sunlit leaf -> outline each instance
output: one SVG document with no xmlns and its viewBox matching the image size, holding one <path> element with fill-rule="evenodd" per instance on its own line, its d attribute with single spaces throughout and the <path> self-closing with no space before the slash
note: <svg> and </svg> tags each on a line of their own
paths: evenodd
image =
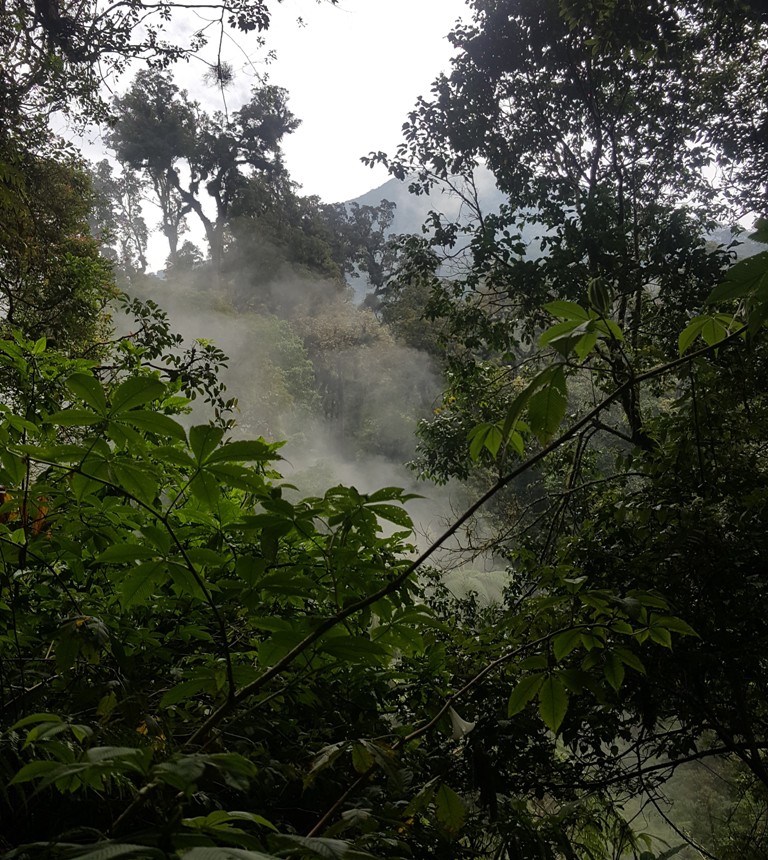
<svg viewBox="0 0 768 860">
<path fill-rule="evenodd" d="M 105 416 L 107 409 L 107 403 L 103 388 L 100 382 L 93 375 L 76 373 L 68 377 L 66 381 L 66 385 L 72 393 L 79 397 L 95 411 Z"/>
<path fill-rule="evenodd" d="M 110 414 L 116 416 L 135 407 L 161 398 L 165 393 L 166 387 L 158 378 L 151 377 L 132 376 L 119 385 L 112 395 Z"/>
</svg>

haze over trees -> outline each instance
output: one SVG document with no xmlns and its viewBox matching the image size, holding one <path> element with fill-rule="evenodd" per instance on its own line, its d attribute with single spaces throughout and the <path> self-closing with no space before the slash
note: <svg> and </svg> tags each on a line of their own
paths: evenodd
<svg viewBox="0 0 768 860">
<path fill-rule="evenodd" d="M 708 237 L 749 217 L 754 241 L 765 245 L 766 12 L 757 1 L 691 0 L 684 2 L 473 0 L 452 34 L 454 65 L 413 108 L 397 154 L 371 154 L 421 195 L 447 187 L 463 201 L 455 220 L 433 212 L 423 234 L 391 237 L 394 205 L 330 204 L 299 194 L 279 145 L 298 126 L 285 91 L 265 83 L 229 113 L 207 114 L 174 80 L 172 62 L 198 49 L 205 30 L 183 47 L 168 41 L 170 6 L 18 3 L 0 11 L 0 322 L 0 851 L 5 858 L 238 858 L 615 858 L 768 857 L 768 629 L 765 616 L 768 250 L 740 260 L 738 228 L 726 245 Z M 471 501 L 436 540 L 423 540 L 412 520 L 413 493 L 397 487 L 303 486 L 281 475 L 327 432 L 362 466 L 411 458 L 427 495 L 452 480 Z M 89 166 L 48 127 L 51 112 L 62 109 L 109 126 L 113 161 Z M 497 568 L 498 601 L 445 585 L 454 555 Z M 222 26 L 261 31 L 270 23 L 265 4 L 216 2 Z M 170 256 L 162 278 L 147 274 L 148 197 L 156 204 Z M 103 100 L 100 74 L 145 61 L 123 95 Z M 180 319 L 200 317 L 200 338 L 186 343 L 162 308 L 167 304 Z M 490 170 L 503 203 L 488 210 L 477 186 L 480 169 Z M 193 217 L 204 227 L 205 252 L 183 238 Z M 350 300 L 355 280 L 372 291 L 363 307 Z M 637 811 L 656 810 L 651 827 Z"/>
</svg>

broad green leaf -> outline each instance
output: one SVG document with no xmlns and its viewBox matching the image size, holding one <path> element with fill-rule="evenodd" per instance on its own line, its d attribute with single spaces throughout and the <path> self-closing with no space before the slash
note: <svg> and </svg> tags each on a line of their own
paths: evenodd
<svg viewBox="0 0 768 860">
<path fill-rule="evenodd" d="M 680 618 L 672 616 L 657 616 L 653 615 L 651 618 L 651 626 L 655 627 L 659 626 L 664 627 L 670 631 L 683 635 L 687 635 L 697 637 L 699 636 L 692 627 Z"/>
<path fill-rule="evenodd" d="M 439 777 L 435 777 L 427 782 L 410 800 L 405 810 L 402 814 L 403 818 L 408 818 L 421 811 L 431 802 L 438 786 Z"/>
<path fill-rule="evenodd" d="M 155 778 L 180 790 L 189 796 L 196 790 L 197 782 L 204 772 L 206 763 L 204 755 L 191 755 L 169 760 L 154 767 L 152 772 Z"/>
<path fill-rule="evenodd" d="M 13 785 L 40 779 L 53 773 L 60 770 L 62 766 L 60 762 L 45 760 L 36 760 L 27 764 L 20 769 L 11 780 L 10 784 Z"/>
<path fill-rule="evenodd" d="M 207 463 L 226 462 L 265 462 L 276 459 L 277 455 L 272 452 L 269 445 L 263 440 L 239 440 L 223 445 L 207 457 Z"/>
<path fill-rule="evenodd" d="M 72 860 L 114 860 L 114 858 L 153 858 L 153 860 L 163 860 L 167 855 L 159 849 L 137 844 L 109 842 L 92 846 L 83 847 L 82 852 L 73 853 L 68 852 L 66 856 Z"/>
<path fill-rule="evenodd" d="M 672 649 L 672 640 L 670 632 L 666 627 L 655 626 L 651 626 L 648 631 L 650 635 L 651 640 L 669 649 Z"/>
<path fill-rule="evenodd" d="M 594 325 L 596 329 L 604 334 L 608 337 L 620 342 L 624 341 L 624 336 L 622 331 L 618 324 L 614 320 L 608 319 L 595 320 Z"/>
<path fill-rule="evenodd" d="M 707 299 L 708 304 L 745 297 L 763 292 L 768 288 L 768 251 L 764 251 L 734 264 L 726 273 L 723 282 L 713 289 Z"/>
<path fill-rule="evenodd" d="M 151 524 L 141 525 L 140 532 L 148 541 L 154 545 L 161 555 L 165 555 L 170 551 L 171 545 L 171 536 L 165 528 Z"/>
<path fill-rule="evenodd" d="M 579 320 L 566 320 L 568 321 L 558 323 L 548 328 L 540 335 L 539 342 L 539 347 L 545 347 L 554 341 L 564 337 L 573 333 L 581 324 Z"/>
<path fill-rule="evenodd" d="M 197 462 L 184 451 L 179 448 L 168 446 L 159 446 L 153 449 L 152 454 L 158 459 L 166 463 L 189 470 L 193 470 L 197 468 Z"/>
<path fill-rule="evenodd" d="M 202 577 L 198 572 L 197 578 L 188 567 L 182 564 L 173 562 L 167 562 L 167 569 L 175 587 L 183 594 L 187 594 L 201 600 L 205 600 L 206 596 L 201 585 Z"/>
<path fill-rule="evenodd" d="M 81 409 L 69 409 L 51 414 L 47 419 L 49 423 L 64 427 L 77 426 L 88 426 L 100 423 L 104 420 L 103 416 L 89 410 Z"/>
<path fill-rule="evenodd" d="M 204 692 L 209 693 L 215 692 L 215 680 L 211 677 L 203 677 L 195 679 L 184 681 L 168 690 L 162 697 L 160 701 L 160 707 L 165 708 L 177 704 L 186 700 L 198 697 L 200 693 Z"/>
<path fill-rule="evenodd" d="M 710 317 L 703 325 L 700 333 L 702 338 L 709 346 L 713 346 L 723 340 L 728 336 L 729 332 L 719 319 L 715 317 Z"/>
<path fill-rule="evenodd" d="M 511 694 L 508 702 L 507 711 L 507 715 L 511 717 L 520 712 L 538 693 L 544 681 L 544 675 L 540 673 L 525 677 L 516 685 Z"/>
<path fill-rule="evenodd" d="M 368 503 L 387 501 L 395 501 L 404 502 L 423 497 L 413 493 L 406 493 L 401 487 L 386 487 L 380 489 L 373 493 L 368 495 Z"/>
<path fill-rule="evenodd" d="M 604 672 L 606 679 L 613 689 L 618 692 L 623 682 L 625 673 L 623 662 L 618 655 L 608 651 L 605 658 Z"/>
<path fill-rule="evenodd" d="M 121 383 L 114 392 L 112 396 L 110 414 L 116 416 L 133 408 L 158 399 L 164 396 L 166 389 L 165 385 L 158 379 L 154 377 L 133 376 Z"/>
<path fill-rule="evenodd" d="M 525 443 L 521 434 L 517 430 L 512 430 L 509 435 L 507 442 L 508 448 L 512 448 L 520 457 L 523 457 L 525 450 Z"/>
<path fill-rule="evenodd" d="M 305 788 L 312 784 L 317 774 L 331 766 L 347 748 L 347 742 L 337 742 L 322 749 L 314 759 L 310 768 L 304 779 L 304 786 Z"/>
<path fill-rule="evenodd" d="M 477 462 L 484 447 L 490 452 L 492 457 L 496 457 L 503 440 L 502 434 L 497 425 L 492 423 L 484 423 L 472 428 L 468 435 L 468 440 L 470 443 L 469 453 L 471 458 Z"/>
<path fill-rule="evenodd" d="M 221 498 L 221 488 L 219 482 L 214 475 L 204 470 L 200 470 L 190 482 L 189 487 L 193 495 L 209 509 L 215 509 Z"/>
<path fill-rule="evenodd" d="M 542 719 L 552 732 L 557 733 L 567 711 L 568 705 L 568 694 L 565 686 L 560 678 L 556 675 L 549 675 L 543 682 L 538 694 L 539 702 L 539 712 Z"/>
<path fill-rule="evenodd" d="M 354 769 L 361 774 L 366 773 L 373 765 L 375 760 L 373 755 L 363 743 L 355 742 L 352 746 L 352 761 Z"/>
<path fill-rule="evenodd" d="M 678 338 L 678 346 L 679 354 L 682 355 L 688 350 L 693 342 L 697 339 L 701 332 L 709 317 L 701 316 L 694 317 L 680 334 Z"/>
<path fill-rule="evenodd" d="M 456 792 L 444 783 L 442 783 L 435 794 L 435 807 L 437 820 L 449 834 L 456 835 L 462 829 L 466 815 L 466 810 L 463 802 Z"/>
<path fill-rule="evenodd" d="M 209 425 L 197 425 L 190 428 L 189 435 L 189 443 L 199 465 L 205 462 L 218 446 L 223 436 L 223 429 Z"/>
<path fill-rule="evenodd" d="M 196 847 L 182 853 L 180 857 L 184 860 L 280 860 L 274 855 L 256 851 L 236 848 L 211 846 L 209 847 Z"/>
<path fill-rule="evenodd" d="M 110 462 L 110 467 L 115 483 L 124 489 L 131 495 L 147 504 L 153 504 L 158 492 L 158 485 L 156 477 L 149 470 L 149 464 L 138 463 L 127 458 L 117 457 Z"/>
<path fill-rule="evenodd" d="M 315 837 L 308 837 L 290 834 L 282 834 L 272 837 L 275 847 L 280 847 L 280 854 L 284 852 L 288 856 L 299 857 L 304 860 L 310 855 L 325 860 L 379 860 L 366 852 L 353 848 L 348 842 L 336 839 Z"/>
<path fill-rule="evenodd" d="M 156 587 L 165 577 L 165 563 L 161 561 L 153 561 L 138 565 L 128 571 L 119 583 L 120 601 L 124 608 L 129 608 L 137 604 L 147 601 L 155 592 Z"/>
<path fill-rule="evenodd" d="M 613 651 L 616 655 L 623 663 L 641 674 L 645 674 L 646 670 L 641 660 L 633 652 L 626 648 L 622 647 L 616 647 Z"/>
<path fill-rule="evenodd" d="M 552 437 L 559 427 L 565 415 L 567 404 L 567 397 L 565 391 L 564 375 L 561 368 L 559 374 L 553 376 L 552 380 L 544 387 L 532 395 L 528 403 L 528 421 L 531 429 L 542 444 Z"/>
<path fill-rule="evenodd" d="M 186 442 L 186 434 L 183 427 L 176 421 L 169 416 L 147 410 L 132 410 L 120 415 L 120 420 L 125 422 L 138 429 L 153 433 L 159 436 L 174 438 L 182 442 Z"/>
<path fill-rule="evenodd" d="M 394 505 L 378 503 L 379 504 L 368 504 L 366 507 L 373 512 L 380 518 L 405 528 L 410 529 L 414 526 L 409 514 L 401 507 Z"/>
<path fill-rule="evenodd" d="M 247 822 L 276 831 L 276 826 L 262 816 L 251 812 L 241 811 L 237 811 L 215 810 L 207 815 L 183 819 L 181 823 L 185 826 L 196 829 L 203 829 L 215 827 L 222 824 L 235 821 L 239 821 Z"/>
<path fill-rule="evenodd" d="M 517 396 L 508 409 L 502 429 L 502 438 L 507 438 L 516 427 L 523 412 L 531 396 L 543 382 L 542 378 L 546 371 L 534 378 L 524 390 Z M 547 380 L 551 374 L 547 373 Z"/>
<path fill-rule="evenodd" d="M 754 225 L 754 231 L 747 236 L 750 240 L 764 244 L 768 244 L 768 219 L 762 217 L 758 217 Z"/>
<path fill-rule="evenodd" d="M 76 373 L 67 378 L 66 385 L 72 393 L 79 397 L 95 411 L 104 416 L 107 411 L 107 403 L 102 384 L 93 375 Z"/>
<path fill-rule="evenodd" d="M 580 646 L 581 642 L 581 630 L 574 629 L 565 631 L 557 635 L 553 640 L 553 653 L 556 660 L 559 661 L 572 652 L 575 648 Z"/>
<path fill-rule="evenodd" d="M 61 717 L 55 714 L 47 713 L 42 712 L 29 715 L 13 724 L 10 728 L 10 731 L 14 731 L 29 725 L 33 725 L 39 723 L 62 723 L 64 722 Z"/>
<path fill-rule="evenodd" d="M 349 662 L 370 662 L 372 657 L 374 662 L 379 662 L 383 658 L 388 659 L 390 651 L 379 643 L 362 636 L 356 636 L 342 635 L 322 640 L 322 650 L 336 657 Z"/>
<path fill-rule="evenodd" d="M 157 554 L 156 550 L 150 548 L 139 544 L 132 543 L 130 544 L 115 544 L 111 546 L 97 557 L 97 561 L 101 563 L 125 563 L 154 558 Z"/>
<path fill-rule="evenodd" d="M 186 549 L 186 554 L 189 559 L 196 564 L 208 566 L 222 566 L 231 560 L 231 556 L 227 554 L 206 548 L 196 547 Z"/>
<path fill-rule="evenodd" d="M 576 303 L 563 300 L 555 300 L 544 305 L 544 309 L 548 311 L 554 317 L 566 320 L 589 321 L 591 317 L 588 311 Z"/>
<path fill-rule="evenodd" d="M 581 336 L 574 346 L 574 350 L 579 360 L 583 362 L 593 350 L 596 344 L 598 337 L 598 332 L 594 331 L 590 331 Z"/>
</svg>

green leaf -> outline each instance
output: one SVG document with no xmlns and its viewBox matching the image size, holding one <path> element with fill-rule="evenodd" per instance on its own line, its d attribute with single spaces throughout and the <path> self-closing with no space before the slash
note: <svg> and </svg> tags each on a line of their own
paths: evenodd
<svg viewBox="0 0 768 860">
<path fill-rule="evenodd" d="M 737 298 L 742 298 L 765 291 L 768 286 L 768 251 L 764 251 L 734 264 L 727 272 L 723 281 L 713 289 L 707 299 L 708 305 Z"/>
<path fill-rule="evenodd" d="M 49 423 L 64 427 L 79 426 L 88 426 L 100 423 L 104 420 L 103 416 L 89 410 L 81 409 L 69 409 L 62 411 L 56 412 L 48 416 L 47 421 Z"/>
<path fill-rule="evenodd" d="M 762 217 L 758 217 L 754 225 L 754 232 L 753 232 L 747 236 L 750 240 L 764 244 L 768 244 L 768 219 Z"/>
<path fill-rule="evenodd" d="M 201 469 L 194 477 L 189 484 L 189 488 L 194 496 L 204 505 L 211 511 L 216 508 L 221 498 L 221 488 L 219 482 L 214 475 Z"/>
<path fill-rule="evenodd" d="M 20 769 L 11 780 L 10 785 L 19 784 L 43 778 L 61 769 L 62 765 L 60 762 L 45 760 L 36 760 L 27 764 Z"/>
<path fill-rule="evenodd" d="M 563 371 L 559 367 L 559 373 L 554 374 L 552 380 L 543 388 L 532 395 L 528 403 L 528 420 L 532 431 L 542 444 L 551 438 L 558 429 L 565 415 L 567 404 L 567 397 L 565 391 L 565 384 Z"/>
<path fill-rule="evenodd" d="M 157 554 L 156 550 L 150 548 L 139 544 L 116 544 L 111 546 L 97 557 L 97 561 L 101 563 L 125 563 L 154 558 Z"/>
<path fill-rule="evenodd" d="M 622 331 L 618 324 L 614 320 L 608 319 L 594 320 L 594 325 L 597 330 L 610 338 L 620 342 L 624 341 L 624 336 Z"/>
<path fill-rule="evenodd" d="M 652 626 L 648 630 L 651 640 L 669 649 L 672 649 L 672 640 L 670 632 L 666 627 Z"/>
<path fill-rule="evenodd" d="M 213 453 L 221 441 L 224 431 L 220 428 L 209 425 L 196 425 L 191 428 L 189 432 L 189 443 L 192 450 L 198 463 L 201 464 Z"/>
<path fill-rule="evenodd" d="M 209 847 L 196 847 L 182 853 L 181 856 L 184 860 L 280 860 L 275 855 L 249 850 L 236 848 L 211 846 Z"/>
<path fill-rule="evenodd" d="M 158 492 L 158 483 L 155 477 L 150 471 L 147 464 L 140 463 L 126 458 L 115 458 L 110 462 L 110 467 L 115 483 L 124 489 L 131 495 L 147 504 L 153 504 Z"/>
<path fill-rule="evenodd" d="M 178 789 L 188 795 L 195 791 L 197 782 L 204 772 L 206 763 L 204 755 L 189 755 L 171 759 L 158 765 L 153 769 L 153 773 L 157 779 Z"/>
<path fill-rule="evenodd" d="M 378 662 L 383 658 L 389 658 L 389 650 L 382 645 L 363 636 L 340 635 L 322 640 L 322 650 L 340 659 L 351 662 L 369 661 L 369 658 L 375 658 L 373 662 Z"/>
<path fill-rule="evenodd" d="M 492 457 L 496 457 L 503 441 L 502 433 L 496 424 L 490 423 L 483 423 L 471 429 L 467 437 L 470 444 L 469 450 L 470 456 L 474 461 L 478 460 L 484 447 L 490 452 Z"/>
<path fill-rule="evenodd" d="M 576 303 L 563 300 L 557 300 L 545 304 L 544 309 L 548 311 L 552 316 L 566 320 L 589 321 L 591 318 L 588 311 Z"/>
<path fill-rule="evenodd" d="M 234 821 L 244 821 L 264 827 L 276 832 L 276 826 L 265 818 L 257 814 L 244 811 L 236 811 L 215 810 L 207 815 L 190 818 L 182 819 L 182 825 L 195 829 L 204 829 L 213 828 L 222 824 Z"/>
<path fill-rule="evenodd" d="M 121 603 L 124 608 L 128 608 L 137 604 L 145 602 L 154 595 L 157 584 L 165 578 L 165 563 L 161 561 L 153 561 L 137 565 L 128 572 L 120 584 L 119 590 Z"/>
<path fill-rule="evenodd" d="M 694 317 L 686 327 L 680 334 L 678 338 L 678 350 L 680 355 L 683 355 L 700 334 L 709 317 L 701 316 Z"/>
<path fill-rule="evenodd" d="M 27 726 L 40 723 L 62 723 L 64 722 L 61 717 L 55 714 L 42 712 L 29 715 L 15 723 L 10 727 L 10 731 L 14 731 Z"/>
<path fill-rule="evenodd" d="M 435 804 L 437 820 L 450 835 L 457 835 L 464 823 L 466 812 L 464 804 L 460 796 L 443 782 L 438 789 L 435 795 Z"/>
<path fill-rule="evenodd" d="M 167 390 L 165 386 L 158 378 L 146 376 L 133 376 L 121 383 L 114 392 L 111 399 L 110 415 L 117 416 L 137 406 L 162 398 Z"/>
<path fill-rule="evenodd" d="M 366 773 L 373 765 L 375 760 L 373 755 L 363 743 L 355 742 L 352 746 L 352 760 L 353 766 L 357 773 L 362 774 Z"/>
<path fill-rule="evenodd" d="M 86 374 L 76 373 L 67 378 L 66 383 L 67 388 L 86 403 L 95 411 L 102 415 L 106 415 L 107 409 L 107 403 L 103 388 L 99 380 L 92 375 Z"/>
<path fill-rule="evenodd" d="M 581 336 L 574 346 L 574 350 L 579 360 L 583 362 L 593 350 L 596 344 L 598 337 L 598 332 L 594 331 L 590 331 Z"/>
<path fill-rule="evenodd" d="M 157 860 L 163 860 L 167 855 L 159 849 L 147 846 L 127 843 L 113 843 L 109 842 L 86 847 L 82 852 L 74 853 L 68 852 L 66 856 L 72 860 L 112 860 L 119 857 L 124 858 L 132 857 L 139 858 L 157 858 Z"/>
<path fill-rule="evenodd" d="M 186 434 L 183 427 L 176 421 L 167 415 L 146 410 L 133 410 L 120 415 L 120 420 L 125 422 L 138 429 L 153 433 L 159 436 L 174 438 L 182 442 L 186 442 Z"/>
<path fill-rule="evenodd" d="M 197 578 L 193 573 L 186 565 L 169 561 L 166 567 L 176 589 L 180 592 L 194 597 L 200 600 L 206 600 L 206 595 L 201 585 L 202 577 L 198 572 Z"/>
<path fill-rule="evenodd" d="M 605 656 L 604 674 L 608 682 L 615 691 L 618 692 L 623 682 L 625 673 L 624 665 L 620 657 L 613 653 L 609 652 Z"/>
<path fill-rule="evenodd" d="M 267 442 L 263 440 L 239 440 L 223 445 L 207 457 L 207 463 L 226 462 L 267 462 L 277 458 Z"/>
<path fill-rule="evenodd" d="M 160 708 L 166 708 L 192 698 L 197 697 L 203 692 L 210 693 L 215 692 L 215 682 L 213 677 L 208 676 L 184 681 L 174 686 L 163 695 L 160 701 Z"/>
<path fill-rule="evenodd" d="M 565 631 L 553 638 L 553 653 L 555 658 L 558 662 L 573 651 L 577 647 L 581 644 L 581 630 L 573 630 Z"/>
<path fill-rule="evenodd" d="M 540 673 L 525 677 L 516 685 L 511 694 L 508 702 L 507 711 L 507 715 L 511 717 L 520 712 L 538 693 L 544 681 L 544 675 Z"/>
<path fill-rule="evenodd" d="M 652 616 L 651 623 L 652 627 L 660 626 L 664 627 L 670 631 L 683 635 L 698 637 L 699 635 L 690 625 L 678 617 L 670 616 Z"/>
<path fill-rule="evenodd" d="M 615 647 L 613 653 L 627 666 L 642 674 L 646 673 L 645 667 L 639 657 L 627 648 L 621 647 Z"/>
<path fill-rule="evenodd" d="M 405 528 L 411 529 L 414 525 L 410 516 L 401 506 L 379 503 L 377 504 L 368 504 L 366 507 L 373 512 L 380 518 Z"/>
<path fill-rule="evenodd" d="M 568 705 L 568 695 L 567 690 L 561 679 L 556 675 L 549 675 L 543 682 L 538 694 L 539 702 L 539 712 L 542 719 L 552 732 L 557 733 L 567 711 Z"/>
<path fill-rule="evenodd" d="M 338 742 L 331 745 L 324 747 L 314 759 L 310 768 L 304 779 L 304 786 L 305 788 L 312 784 L 317 774 L 331 766 L 339 757 L 343 753 L 347 746 L 345 742 Z"/>
<path fill-rule="evenodd" d="M 545 347 L 554 341 L 559 340 L 573 333 L 581 324 L 578 320 L 568 320 L 554 325 L 545 330 L 540 336 L 539 341 L 539 346 Z"/>
</svg>

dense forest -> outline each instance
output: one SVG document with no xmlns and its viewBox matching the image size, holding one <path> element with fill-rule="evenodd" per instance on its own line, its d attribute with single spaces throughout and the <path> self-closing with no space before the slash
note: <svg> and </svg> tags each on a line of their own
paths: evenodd
<svg viewBox="0 0 768 860">
<path fill-rule="evenodd" d="M 768 857 L 768 396 L 768 63 L 768 6 L 761 0 L 472 0 L 449 37 L 454 59 L 408 115 L 398 151 L 372 153 L 428 212 L 422 231 L 398 234 L 395 202 L 333 204 L 300 193 L 281 148 L 298 126 L 287 92 L 263 78 L 240 106 L 225 97 L 234 73 L 224 54 L 206 65 L 205 85 L 222 93 L 222 110 L 209 113 L 177 81 L 178 64 L 233 36 L 269 31 L 269 0 L 214 0 L 204 5 L 136 1 L 5 0 L 0 15 L 0 857 L 61 860 L 214 860 L 470 858 L 567 860 Z M 108 152 L 95 164 L 59 135 L 62 115 L 74 127 L 101 126 Z M 174 42 L 174 22 L 197 8 L 212 18 L 190 41 Z M 150 264 L 149 239 L 157 231 L 168 245 L 163 271 Z M 421 513 L 432 504 L 445 524 L 427 529 Z"/>
</svg>

